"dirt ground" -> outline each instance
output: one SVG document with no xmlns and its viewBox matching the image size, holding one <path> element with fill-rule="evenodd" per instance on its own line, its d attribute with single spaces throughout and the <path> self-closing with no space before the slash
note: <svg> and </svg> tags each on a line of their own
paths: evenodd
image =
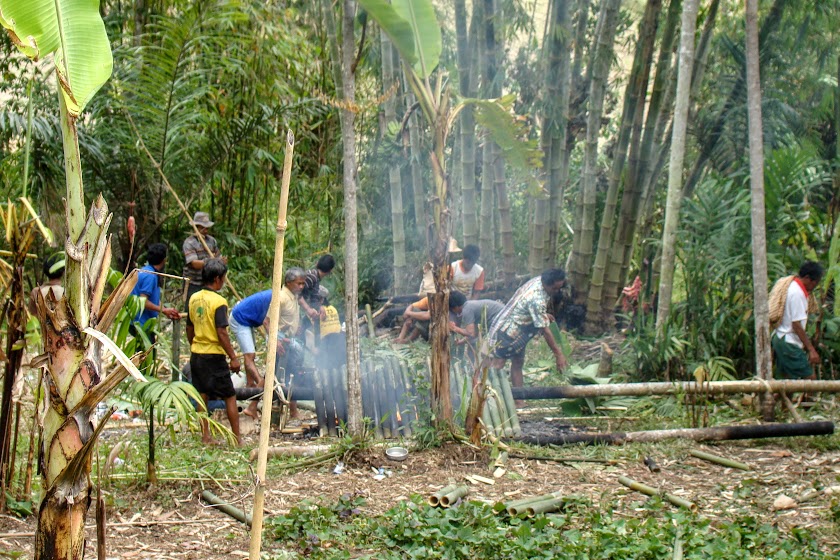
<svg viewBox="0 0 840 560">
<path fill-rule="evenodd" d="M 595 504 L 616 500 L 625 515 L 638 515 L 633 504 L 646 498 L 621 486 L 617 479 L 621 475 L 652 485 L 696 503 L 702 516 L 730 519 L 745 512 L 785 529 L 821 527 L 826 550 L 840 550 L 836 525 L 829 532 L 831 503 L 840 495 L 840 451 L 821 452 L 801 444 L 790 447 L 783 439 L 702 445 L 686 442 L 671 443 L 666 450 L 651 444 L 638 444 L 621 448 L 577 448 L 565 451 L 567 456 L 609 457 L 615 463 L 557 462 L 511 458 L 498 478 L 493 479 L 488 452 L 456 444 L 411 453 L 403 463 L 386 460 L 382 447 L 374 447 L 354 456 L 342 474 L 333 474 L 332 466 L 286 475 L 268 481 L 265 506 L 267 515 L 283 514 L 306 498 L 334 502 L 344 493 L 358 493 L 366 497 L 365 514 L 376 515 L 414 494 L 427 495 L 449 483 L 465 481 L 465 476 L 480 475 L 494 480 L 494 484 L 471 483 L 471 499 L 495 502 L 555 491 L 587 497 Z M 225 559 L 248 558 L 249 534 L 244 525 L 200 503 L 201 484 L 166 484 L 150 490 L 138 484 L 134 490 L 119 489 L 122 505 L 109 509 L 107 539 L 108 559 Z M 0 557 L 32 557 L 34 520 L 1 515 L 0 520 Z M 235 484 L 203 484 L 220 497 L 249 509 L 253 502 L 252 486 L 246 482 Z M 699 448 L 749 464 L 753 470 L 747 472 L 714 465 L 688 455 L 689 448 Z M 86 557 L 95 559 L 95 532 L 90 511 Z M 790 509 L 774 509 L 774 503 L 783 494 L 797 501 Z M 644 456 L 654 457 L 662 471 L 652 473 L 643 463 Z M 262 551 L 280 553 L 276 543 L 264 538 Z M 373 477 L 380 466 L 393 475 L 379 481 Z M 252 447 L 257 443 L 255 434 L 247 437 Z M 825 490 L 834 487 L 837 495 Z"/>
</svg>

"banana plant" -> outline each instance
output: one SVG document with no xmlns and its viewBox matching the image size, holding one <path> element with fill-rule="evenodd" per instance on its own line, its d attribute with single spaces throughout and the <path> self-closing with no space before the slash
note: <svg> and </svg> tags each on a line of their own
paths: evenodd
<svg viewBox="0 0 840 560">
<path fill-rule="evenodd" d="M 442 47 L 441 29 L 431 0 L 359 0 L 360 4 L 388 36 L 399 52 L 407 82 L 418 102 L 410 111 L 419 110 L 431 140 L 429 158 L 433 180 L 431 229 L 427 236 L 437 293 L 431 296 L 431 325 L 432 373 L 431 396 L 435 422 L 442 427 L 451 427 L 453 415 L 449 387 L 448 298 L 447 248 L 451 231 L 449 201 L 450 196 L 445 155 L 448 136 L 463 109 L 471 105 L 475 107 L 477 122 L 487 130 L 500 147 L 507 162 L 518 170 L 524 170 L 526 178 L 530 176 L 529 170 L 541 166 L 541 156 L 535 142 L 522 141 L 524 129 L 511 112 L 512 97 L 488 100 L 470 99 L 453 99 L 445 71 L 438 69 Z"/>
<path fill-rule="evenodd" d="M 136 273 L 128 274 L 103 302 L 111 255 L 111 241 L 107 232 L 111 219 L 107 204 L 100 195 L 94 202 L 90 212 L 86 213 L 77 128 L 77 121 L 91 98 L 110 77 L 113 65 L 110 46 L 100 14 L 98 0 L 0 0 L 0 22 L 18 48 L 35 62 L 52 54 L 55 67 L 66 179 L 66 267 L 64 296 L 57 299 L 51 291 L 35 300 L 45 348 L 44 392 L 48 401 L 44 419 L 41 456 L 44 494 L 39 509 L 35 545 L 35 558 L 83 559 L 85 539 L 85 521 L 91 502 L 91 454 L 108 417 L 96 424 L 94 415 L 96 406 L 130 373 L 140 382 L 146 381 L 135 365 L 144 357 L 138 354 L 130 360 L 106 334 L 136 282 Z M 114 355 L 120 367 L 105 376 L 101 366 L 101 353 L 104 348 Z"/>
</svg>

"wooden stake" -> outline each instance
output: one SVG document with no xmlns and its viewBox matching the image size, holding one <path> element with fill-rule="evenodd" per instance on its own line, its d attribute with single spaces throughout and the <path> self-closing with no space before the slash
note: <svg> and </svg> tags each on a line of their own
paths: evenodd
<svg viewBox="0 0 840 560">
<path fill-rule="evenodd" d="M 294 133 L 288 130 L 276 229 L 275 256 L 273 271 L 272 296 L 268 314 L 270 321 L 267 355 L 271 358 L 276 354 L 279 325 L 280 291 L 283 285 L 283 263 L 285 234 L 287 226 L 287 212 L 294 145 Z M 265 475 L 266 471 L 271 417 L 270 411 L 274 389 L 276 360 L 268 358 L 264 383 L 263 403 L 256 477 L 256 484 L 252 514 L 252 525 L 249 555 L 250 560 L 259 560 L 260 556 L 265 492 Z M 281 389 L 282 400 L 286 399 Z"/>
</svg>

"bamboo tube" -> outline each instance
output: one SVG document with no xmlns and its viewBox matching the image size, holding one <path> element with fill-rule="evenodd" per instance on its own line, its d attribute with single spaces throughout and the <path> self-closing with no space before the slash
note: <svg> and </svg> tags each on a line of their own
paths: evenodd
<svg viewBox="0 0 840 560">
<path fill-rule="evenodd" d="M 485 403 L 485 405 L 488 409 L 494 426 L 494 435 L 501 437 L 505 436 L 504 428 L 499 408 L 499 404 L 495 390 L 489 378 L 488 381 L 488 387 L 489 393 Z"/>
<path fill-rule="evenodd" d="M 347 401 L 348 396 L 346 366 L 341 366 L 333 369 L 333 378 L 335 383 L 334 388 L 334 394 L 336 398 L 336 415 L 338 420 L 346 423 L 348 418 Z"/>
<path fill-rule="evenodd" d="M 505 403 L 505 405 L 510 415 L 510 423 L 514 437 L 520 437 L 522 432 L 514 399 L 512 393 L 512 387 L 506 371 L 497 370 L 498 378 L 500 382 L 500 390 Z"/>
<path fill-rule="evenodd" d="M 481 408 L 481 418 L 487 432 L 491 434 L 495 435 L 495 427 L 493 423 L 493 418 L 491 417 L 488 404 L 485 398 L 485 402 Z"/>
<path fill-rule="evenodd" d="M 620 476 L 618 479 L 621 484 L 635 491 L 637 491 L 649 496 L 659 496 L 666 500 L 671 504 L 688 509 L 692 511 L 697 511 L 697 505 L 682 498 L 664 492 L 659 489 L 635 481 L 624 476 Z"/>
<path fill-rule="evenodd" d="M 380 363 L 374 365 L 374 370 L 375 374 L 374 381 L 374 387 L 377 397 L 378 405 L 380 413 L 380 421 L 384 438 L 389 439 L 393 437 L 391 426 L 391 422 L 393 414 L 390 410 L 387 395 L 387 389 L 384 385 L 383 374 L 383 365 Z"/>
<path fill-rule="evenodd" d="M 279 329 L 280 293 L 283 283 L 283 264 L 285 233 L 287 226 L 286 219 L 294 145 L 294 135 L 290 129 L 287 134 L 287 138 L 276 229 L 275 254 L 273 269 L 272 295 L 269 311 L 270 322 L 267 354 L 270 358 L 276 355 L 278 333 Z M 270 432 L 271 414 L 263 413 L 261 419 L 261 424 L 254 501 L 252 512 L 253 520 L 249 552 L 249 560 L 259 560 L 260 556 L 263 522 L 263 514 L 265 491 L 265 481 L 267 462 L 267 452 Z M 263 409 L 266 412 L 271 408 L 274 391 L 276 360 L 268 358 L 264 382 Z"/>
<path fill-rule="evenodd" d="M 515 517 L 519 515 L 524 514 L 528 506 L 532 504 L 549 500 L 555 499 L 559 497 L 558 493 L 549 493 L 537 496 L 533 496 L 510 502 L 502 504 L 504 509 L 510 516 Z"/>
<path fill-rule="evenodd" d="M 407 365 L 400 360 L 399 364 L 402 381 L 404 387 L 404 391 L 407 396 L 405 404 L 406 413 L 409 425 L 411 425 L 417 421 L 416 406 L 416 398 Z"/>
<path fill-rule="evenodd" d="M 440 503 L 441 498 L 458 487 L 456 484 L 451 484 L 431 494 L 427 499 L 428 504 L 433 507 L 437 507 Z"/>
<path fill-rule="evenodd" d="M 459 486 L 454 489 L 440 498 L 440 505 L 445 508 L 449 507 L 453 504 L 459 499 L 464 497 L 469 494 L 469 487 L 465 485 Z"/>
<path fill-rule="evenodd" d="M 383 364 L 382 374 L 383 384 L 385 388 L 388 410 L 390 414 L 390 422 L 392 437 L 399 437 L 399 404 L 394 381 L 391 369 L 391 365 L 389 360 L 385 360 Z"/>
<path fill-rule="evenodd" d="M 323 385 L 323 370 L 319 369 L 316 369 L 313 375 L 314 401 L 320 437 L 327 436 L 328 432 L 326 417 L 326 406 Z"/>
<path fill-rule="evenodd" d="M 375 366 L 372 361 L 367 360 L 364 364 L 368 374 L 369 384 L 369 399 L 370 399 L 373 412 L 372 418 L 374 423 L 375 436 L 380 439 L 384 438 L 384 433 L 382 425 L 380 407 L 379 401 Z"/>
<path fill-rule="evenodd" d="M 208 490 L 201 491 L 201 498 L 206 502 L 222 512 L 247 525 L 253 527 L 253 523 L 252 516 L 233 506 L 223 501 Z"/>
<path fill-rule="evenodd" d="M 747 464 L 736 461 L 704 452 L 700 450 L 693 449 L 689 451 L 690 455 L 722 466 L 748 471 L 752 469 Z"/>
<path fill-rule="evenodd" d="M 323 370 L 323 387 L 325 403 L 326 419 L 328 434 L 331 436 L 337 436 L 336 423 L 336 407 L 333 382 L 332 370 Z"/>
<path fill-rule="evenodd" d="M 373 419 L 372 404 L 370 398 L 370 392 L 369 375 L 364 362 L 360 362 L 360 377 L 362 389 L 362 399 L 363 417 L 372 420 Z"/>
<path fill-rule="evenodd" d="M 515 407 L 512 412 L 504 395 L 504 387 L 502 379 L 503 373 L 497 369 L 494 376 L 495 397 L 499 406 L 500 418 L 504 432 L 504 437 L 513 437 L 515 434 L 512 423 L 512 418 L 515 417 Z"/>
<path fill-rule="evenodd" d="M 555 498 L 531 503 L 526 506 L 525 513 L 527 517 L 531 518 L 539 514 L 549 513 L 557 511 L 563 507 L 566 500 L 562 497 L 557 497 Z"/>
<path fill-rule="evenodd" d="M 401 412 L 401 388 L 397 381 L 398 366 L 396 364 L 396 358 L 392 357 L 387 363 L 388 382 L 393 391 L 393 409 L 395 413 L 395 419 L 397 427 L 397 434 L 405 437 L 405 429 L 406 425 Z"/>
</svg>

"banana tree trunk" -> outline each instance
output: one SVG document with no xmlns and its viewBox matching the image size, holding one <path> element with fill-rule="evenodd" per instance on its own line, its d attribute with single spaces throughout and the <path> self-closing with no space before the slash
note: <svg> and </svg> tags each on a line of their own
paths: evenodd
<svg viewBox="0 0 840 560">
<path fill-rule="evenodd" d="M 758 0 L 746 0 L 746 53 L 748 122 L 751 199 L 752 262 L 753 274 L 756 368 L 757 376 L 761 379 L 772 380 L 769 322 L 767 255 L 767 245 L 765 213 L 764 164 L 759 57 L 758 30 Z M 772 396 L 764 395 L 762 402 L 764 421 L 772 421 L 774 416 Z"/>
<path fill-rule="evenodd" d="M 36 302 L 49 367 L 44 376 L 44 390 L 47 400 L 42 439 L 42 464 L 44 495 L 39 510 L 35 546 L 35 559 L 82 559 L 85 544 L 84 523 L 91 501 L 90 458 L 98 436 L 105 425 L 107 417 L 96 426 L 93 421 L 94 408 L 128 373 L 125 367 L 103 379 L 101 375 L 100 343 L 96 331 L 106 331 L 136 282 L 136 274 L 127 275 L 104 304 L 100 305 L 109 269 L 111 249 L 107 231 L 111 216 L 104 201 L 100 196 L 86 217 L 75 116 L 69 114 L 64 98 L 60 93 L 60 119 L 63 136 L 67 185 L 67 226 L 65 295 L 57 301 L 51 291 L 45 296 L 38 294 Z"/>
<path fill-rule="evenodd" d="M 405 227 L 404 229 L 401 170 L 396 157 L 389 162 L 388 173 L 391 208 L 391 220 L 394 278 L 393 290 L 397 294 L 404 293 L 407 276 L 406 245 Z M 393 87 L 395 79 L 393 49 L 390 41 L 384 31 L 380 31 L 383 94 L 387 96 L 384 105 L 384 125 L 381 131 L 383 135 L 387 132 L 387 126 L 396 120 L 395 96 L 388 95 L 388 91 Z"/>
<path fill-rule="evenodd" d="M 661 270 L 659 289 L 659 304 L 656 323 L 657 332 L 661 334 L 665 323 L 669 317 L 674 275 L 676 251 L 676 235 L 682 198 L 682 178 L 687 128 L 691 75 L 694 59 L 694 38 L 699 0 L 685 0 L 682 13 L 680 49 L 673 129 L 669 167 L 668 191 L 666 205 L 665 223 L 663 228 Z"/>
<path fill-rule="evenodd" d="M 576 221 L 575 242 L 572 259 L 571 280 L 576 303 L 583 304 L 587 296 L 587 287 L 589 283 L 595 232 L 597 179 L 597 158 L 601 120 L 609 70 L 613 56 L 613 43 L 618 21 L 618 12 L 622 0 L 603 0 L 599 18 L 597 40 L 591 64 L 592 69 L 589 93 L 589 108 L 587 122 L 583 170 L 579 200 L 580 215 Z"/>
</svg>

